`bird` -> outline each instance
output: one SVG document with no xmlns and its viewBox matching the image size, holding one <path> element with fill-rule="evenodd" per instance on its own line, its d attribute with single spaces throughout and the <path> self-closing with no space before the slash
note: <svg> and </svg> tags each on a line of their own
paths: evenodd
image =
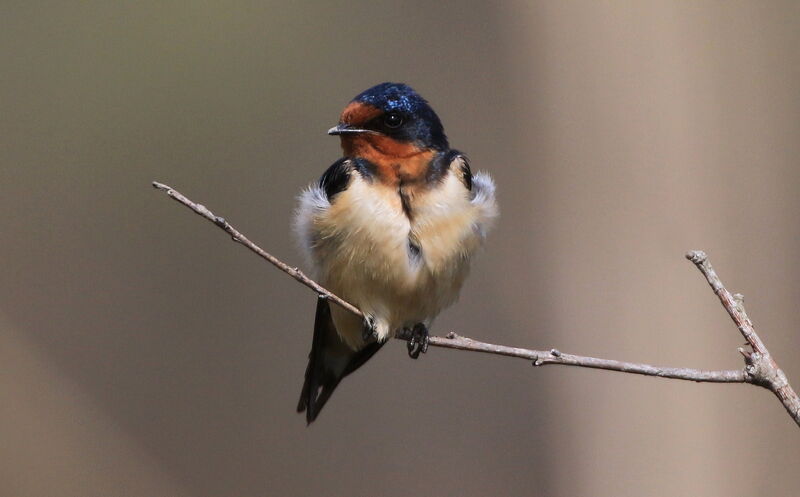
<svg viewBox="0 0 800 497">
<path fill-rule="evenodd" d="M 407 84 L 384 82 L 362 92 L 349 102 L 328 134 L 340 137 L 343 155 L 299 195 L 293 226 L 298 242 L 319 281 L 327 289 L 358 307 L 365 316 L 361 318 L 320 297 L 317 302 L 311 349 L 297 412 L 304 412 L 309 426 L 316 418 L 342 379 L 365 364 L 396 332 L 406 333 L 408 354 L 415 359 L 428 348 L 428 330 L 438 313 L 456 301 L 474 255 L 479 251 L 498 212 L 493 179 L 485 172 L 472 173 L 467 156 L 451 148 L 440 119 L 426 100 Z"/>
</svg>

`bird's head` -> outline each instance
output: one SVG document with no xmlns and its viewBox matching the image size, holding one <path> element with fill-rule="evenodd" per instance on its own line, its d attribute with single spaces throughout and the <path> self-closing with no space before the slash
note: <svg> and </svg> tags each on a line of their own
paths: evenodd
<svg viewBox="0 0 800 497">
<path fill-rule="evenodd" d="M 340 135 L 343 149 L 347 155 L 356 154 L 365 147 L 369 147 L 387 155 L 401 156 L 430 150 L 443 151 L 448 149 L 448 142 L 440 119 L 426 101 L 407 84 L 385 82 L 368 89 L 356 96 L 344 109 L 337 125 L 329 130 L 327 134 Z"/>
</svg>

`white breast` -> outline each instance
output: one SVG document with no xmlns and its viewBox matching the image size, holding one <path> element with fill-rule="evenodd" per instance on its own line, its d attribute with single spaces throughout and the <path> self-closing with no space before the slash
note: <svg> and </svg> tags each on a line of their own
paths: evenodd
<svg viewBox="0 0 800 497">
<path fill-rule="evenodd" d="M 398 191 L 381 183 L 367 181 L 355 172 L 348 188 L 335 196 L 332 204 L 318 185 L 313 185 L 301 195 L 295 226 L 302 244 L 307 250 L 322 284 L 375 318 L 379 337 L 383 340 L 397 329 L 421 322 L 429 324 L 442 309 L 455 301 L 468 271 L 470 259 L 479 247 L 497 210 L 494 198 L 494 186 L 488 175 L 481 173 L 474 176 L 472 191 L 468 191 L 455 172 L 460 165 L 457 158 L 440 184 L 414 193 L 409 200 L 412 215 L 406 216 Z M 342 338 L 355 349 L 362 345 L 360 321 L 333 306 L 334 321 Z M 420 248 L 418 257 L 410 247 L 410 241 Z"/>
</svg>

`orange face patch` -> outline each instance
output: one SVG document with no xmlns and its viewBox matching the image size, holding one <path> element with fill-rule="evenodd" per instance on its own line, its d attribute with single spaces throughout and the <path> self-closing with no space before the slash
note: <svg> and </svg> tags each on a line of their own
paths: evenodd
<svg viewBox="0 0 800 497">
<path fill-rule="evenodd" d="M 362 157 L 373 162 L 383 160 L 403 160 L 423 153 L 426 150 L 420 148 L 413 143 L 409 142 L 402 142 L 385 135 L 371 134 L 353 134 L 351 135 L 342 135 L 342 146 L 346 155 L 356 157 Z"/>
<path fill-rule="evenodd" d="M 409 185 L 421 182 L 425 175 L 428 165 L 436 153 L 432 150 L 420 148 L 412 142 L 403 142 L 382 134 L 361 133 L 357 134 L 340 134 L 341 143 L 345 156 L 352 157 L 358 157 L 368 160 L 377 167 L 377 172 L 381 182 L 393 187 L 403 184 Z M 360 128 L 383 113 L 381 110 L 371 105 L 358 102 L 352 102 L 345 108 L 340 117 L 340 123 Z"/>
<path fill-rule="evenodd" d="M 420 183 L 424 178 L 428 167 L 436 152 L 429 149 L 422 149 L 411 143 L 400 142 L 389 137 L 381 135 L 342 135 L 342 144 L 345 154 L 351 157 L 359 157 L 367 160 L 376 166 L 379 178 L 383 183 L 393 187 L 402 184 L 411 184 Z"/>
<path fill-rule="evenodd" d="M 358 127 L 358 126 L 362 126 L 382 113 L 380 109 L 371 105 L 366 104 L 359 102 L 351 102 L 343 111 L 340 117 L 339 122 L 343 124 L 347 124 Z"/>
</svg>

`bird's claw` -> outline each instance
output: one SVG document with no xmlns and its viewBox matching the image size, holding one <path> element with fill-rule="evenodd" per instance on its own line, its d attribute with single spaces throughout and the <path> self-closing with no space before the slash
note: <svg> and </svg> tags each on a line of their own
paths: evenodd
<svg viewBox="0 0 800 497">
<path fill-rule="evenodd" d="M 421 323 L 417 323 L 411 331 L 411 336 L 407 343 L 407 348 L 409 356 L 413 359 L 417 359 L 421 353 L 426 353 L 429 345 L 429 333 L 427 327 Z"/>
<path fill-rule="evenodd" d="M 374 317 L 367 315 L 364 319 L 362 325 L 362 339 L 366 342 L 370 342 L 376 338 L 377 332 Z"/>
</svg>

